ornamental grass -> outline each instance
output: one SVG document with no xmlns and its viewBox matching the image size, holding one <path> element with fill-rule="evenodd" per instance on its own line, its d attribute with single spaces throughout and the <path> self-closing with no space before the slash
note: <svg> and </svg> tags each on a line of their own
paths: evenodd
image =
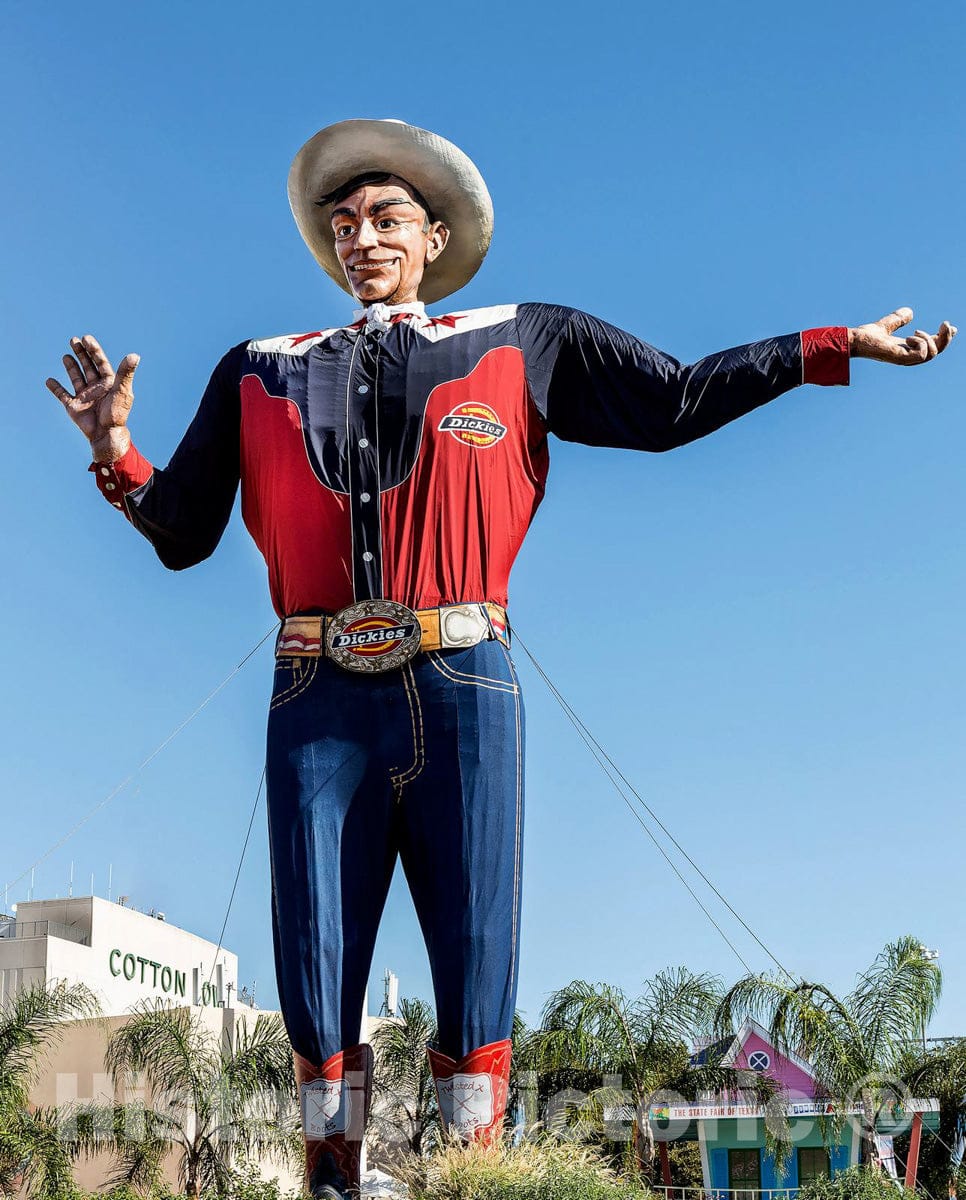
<svg viewBox="0 0 966 1200">
<path fill-rule="evenodd" d="M 493 1146 L 474 1144 L 467 1146 L 456 1140 L 446 1143 L 428 1159 L 411 1156 L 393 1169 L 396 1177 L 408 1187 L 411 1200 L 653 1200 L 653 1193 L 618 1176 L 605 1166 L 597 1154 L 588 1146 L 542 1137 L 512 1146 L 504 1142 Z"/>
</svg>

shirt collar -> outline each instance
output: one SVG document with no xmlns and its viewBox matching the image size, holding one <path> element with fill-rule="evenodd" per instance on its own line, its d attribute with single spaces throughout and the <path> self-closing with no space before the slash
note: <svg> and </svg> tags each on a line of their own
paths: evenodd
<svg viewBox="0 0 966 1200">
<path fill-rule="evenodd" d="M 353 315 L 355 323 L 359 324 L 364 323 L 368 329 L 374 329 L 386 332 L 391 326 L 393 316 L 400 314 L 412 315 L 425 319 L 425 305 L 419 301 L 407 304 L 389 305 L 380 302 L 361 308 L 355 309 Z"/>
</svg>

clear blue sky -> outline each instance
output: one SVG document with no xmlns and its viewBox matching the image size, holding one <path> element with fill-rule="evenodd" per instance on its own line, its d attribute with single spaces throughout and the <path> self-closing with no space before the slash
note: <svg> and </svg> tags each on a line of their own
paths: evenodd
<svg viewBox="0 0 966 1200">
<path fill-rule="evenodd" d="M 471 5 L 141 4 L 7 1 L 4 7 L 3 305 L 7 467 L 0 475 L 5 527 L 0 884 L 19 875 L 162 740 L 273 624 L 261 561 L 236 517 L 213 560 L 175 576 L 94 490 L 84 443 L 43 387 L 72 334 L 94 332 L 114 357 L 140 352 L 133 430 L 145 454 L 167 461 L 220 354 L 241 339 L 342 324 L 352 308 L 305 251 L 288 211 L 284 182 L 293 153 L 320 126 L 351 116 L 396 116 L 444 133 L 478 161 L 496 201 L 496 235 L 484 268 L 451 308 L 534 299 L 576 304 L 687 360 L 763 336 L 824 324 L 857 324 L 908 303 L 926 328 L 966 320 L 963 147 L 965 7 L 916 12 L 904 4 Z M 886 941 L 910 930 L 941 951 L 947 989 L 933 1033 L 966 1033 L 966 946 L 963 935 L 964 731 L 964 342 L 922 370 L 855 363 L 852 389 L 801 389 L 704 441 L 663 457 L 554 444 L 549 492 L 515 572 L 510 611 L 525 641 L 651 803 L 788 967 L 843 989 Z M 742 969 L 661 860 L 575 738 L 521 652 L 530 726 L 521 1007 L 535 1020 L 547 991 L 578 975 L 630 988 L 667 963 L 736 976 Z M 76 891 L 113 887 L 193 931 L 217 939 L 261 768 L 271 661 L 267 646 L 151 767 L 37 870 L 36 895 L 64 894 L 73 859 Z M 226 939 L 265 1004 L 274 998 L 264 811 L 260 811 Z M 429 995 L 428 968 L 404 885 L 396 880 L 377 949 L 373 979 L 391 965 L 407 994 Z M 738 929 L 739 949 L 756 968 L 768 962 Z"/>
</svg>

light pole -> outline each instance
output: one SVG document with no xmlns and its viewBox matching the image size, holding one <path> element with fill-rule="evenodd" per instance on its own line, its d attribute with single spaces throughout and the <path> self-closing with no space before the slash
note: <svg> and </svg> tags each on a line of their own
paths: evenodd
<svg viewBox="0 0 966 1200">
<path fill-rule="evenodd" d="M 919 948 L 922 958 L 929 963 L 938 960 L 941 952 L 937 949 L 931 949 L 921 944 Z M 922 1022 L 922 1043 L 924 1056 L 927 1052 L 926 1025 L 926 1019 L 923 1015 Z"/>
</svg>

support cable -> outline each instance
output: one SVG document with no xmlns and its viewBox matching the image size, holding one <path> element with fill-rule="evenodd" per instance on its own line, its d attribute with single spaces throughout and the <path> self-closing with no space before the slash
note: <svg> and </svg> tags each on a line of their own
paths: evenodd
<svg viewBox="0 0 966 1200">
<path fill-rule="evenodd" d="M 8 889 L 14 887 L 68 841 L 91 819 L 123 790 L 195 719 L 210 702 L 240 671 L 268 639 L 277 633 L 279 626 L 277 622 L 241 660 L 232 670 L 205 698 L 143 761 L 107 795 L 85 814 L 74 826 L 10 883 L 6 885 Z"/>
<path fill-rule="evenodd" d="M 267 762 L 262 770 L 248 826 L 235 875 L 215 953 L 212 962 L 212 967 L 208 979 L 209 985 L 213 976 L 222 945 L 248 846 L 258 805 L 265 782 L 267 767 Z"/>
<path fill-rule="evenodd" d="M 784 966 L 703 871 L 638 792 L 583 722 L 557 688 L 514 628 L 513 637 L 518 641 L 547 687 L 589 748 L 594 747 L 591 751 L 632 812 L 678 877 L 749 973 L 754 973 L 689 886 L 631 804 L 611 774 L 603 767 L 604 759 L 614 773 L 670 842 L 739 923 L 784 975 L 795 984 L 795 978 Z"/>
</svg>

